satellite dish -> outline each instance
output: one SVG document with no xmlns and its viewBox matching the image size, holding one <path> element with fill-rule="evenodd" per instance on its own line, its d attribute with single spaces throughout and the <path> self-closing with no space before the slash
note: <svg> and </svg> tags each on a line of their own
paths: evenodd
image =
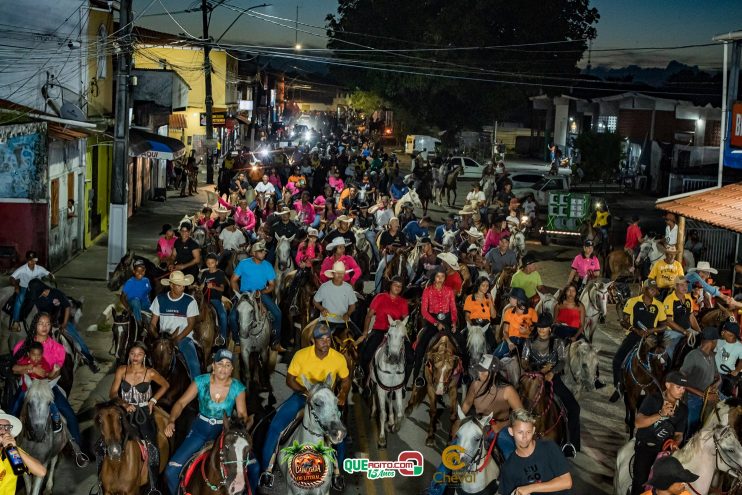
<svg viewBox="0 0 742 495">
<path fill-rule="evenodd" d="M 77 106 L 72 103 L 66 102 L 61 106 L 59 113 L 61 118 L 72 120 L 82 121 L 86 121 L 86 116 L 82 110 Z"/>
</svg>

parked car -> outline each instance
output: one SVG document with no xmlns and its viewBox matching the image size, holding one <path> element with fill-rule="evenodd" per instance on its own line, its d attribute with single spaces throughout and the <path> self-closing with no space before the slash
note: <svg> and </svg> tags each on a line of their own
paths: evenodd
<svg viewBox="0 0 742 495">
<path fill-rule="evenodd" d="M 543 173 L 531 172 L 516 172 L 508 175 L 507 178 L 512 184 L 513 190 L 527 188 L 531 187 L 535 184 L 543 179 L 544 175 Z"/>
<path fill-rule="evenodd" d="M 513 174 L 517 172 L 526 172 L 542 174 L 549 174 L 551 170 L 551 165 L 548 163 L 524 163 L 512 162 L 510 163 L 505 163 L 505 169 L 509 174 Z M 572 169 L 569 167 L 559 167 L 558 171 L 560 175 L 565 175 L 567 176 L 572 175 Z M 502 166 L 496 166 L 496 173 L 502 173 Z"/>
<path fill-rule="evenodd" d="M 425 151 L 428 153 L 428 158 L 433 158 L 440 155 L 441 140 L 427 135 L 407 135 L 405 143 L 405 153 L 409 155 Z"/>
<path fill-rule="evenodd" d="M 561 175 L 543 175 L 539 181 L 529 187 L 513 188 L 512 192 L 517 198 L 522 199 L 529 194 L 533 194 L 536 202 L 540 207 L 546 206 L 548 202 L 548 195 L 550 191 L 568 191 L 570 187 L 569 177 Z"/>
<path fill-rule="evenodd" d="M 450 157 L 450 162 L 454 162 L 457 166 L 459 165 L 463 167 L 463 171 L 459 178 L 480 180 L 482 176 L 485 166 L 479 163 L 472 158 L 459 156 Z"/>
</svg>

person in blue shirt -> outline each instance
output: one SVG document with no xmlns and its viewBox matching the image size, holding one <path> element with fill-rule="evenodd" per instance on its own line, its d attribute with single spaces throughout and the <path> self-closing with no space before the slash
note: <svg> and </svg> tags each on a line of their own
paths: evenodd
<svg viewBox="0 0 742 495">
<path fill-rule="evenodd" d="M 144 260 L 138 259 L 133 262 L 133 276 L 124 283 L 120 297 L 121 303 L 129 310 L 134 317 L 137 323 L 141 324 L 142 320 L 142 310 L 148 311 L 150 306 L 150 296 L 152 288 L 149 279 L 145 276 L 145 265 Z"/>
<path fill-rule="evenodd" d="M 409 188 L 405 185 L 401 176 L 397 176 L 394 181 L 390 189 L 390 193 L 394 200 L 399 201 L 408 191 L 409 193 Z"/>
<path fill-rule="evenodd" d="M 252 245 L 251 252 L 252 257 L 240 262 L 235 269 L 230 282 L 238 302 L 242 292 L 251 292 L 260 291 L 261 301 L 271 315 L 273 327 L 271 335 L 271 345 L 277 352 L 285 352 L 284 348 L 280 346 L 279 340 L 281 328 L 281 312 L 274 300 L 270 295 L 276 289 L 275 284 L 276 275 L 273 266 L 265 260 L 267 249 L 264 241 L 260 241 Z M 239 325 L 238 321 L 237 304 L 235 303 L 229 317 L 229 325 L 233 332 L 237 331 Z"/>
<path fill-rule="evenodd" d="M 402 230 L 406 237 L 412 241 L 416 240 L 416 239 L 429 237 L 429 228 L 432 227 L 433 223 L 430 217 L 426 215 L 419 220 L 415 220 L 408 222 L 406 226 Z"/>
<path fill-rule="evenodd" d="M 445 220 L 445 224 L 440 225 L 436 227 L 434 234 L 434 239 L 436 243 L 441 244 L 443 240 L 443 236 L 444 232 L 449 231 L 456 231 L 456 217 L 454 213 L 449 213 Z"/>
<path fill-rule="evenodd" d="M 246 399 L 246 388 L 241 382 L 232 378 L 234 355 L 228 349 L 220 349 L 215 355 L 212 373 L 197 376 L 183 395 L 174 405 L 170 413 L 170 420 L 165 429 L 165 435 L 170 438 L 175 434 L 175 423 L 184 410 L 194 399 L 198 399 L 199 413 L 196 417 L 187 436 L 171 458 L 164 472 L 164 476 L 171 494 L 177 494 L 180 473 L 192 455 L 202 449 L 207 442 L 216 440 L 222 432 L 224 424 L 224 417 L 231 417 L 235 411 L 240 420 L 249 428 L 251 422 L 247 412 Z M 254 459 L 251 451 L 247 465 L 248 477 L 252 493 L 256 493 L 259 470 L 259 465 Z"/>
</svg>

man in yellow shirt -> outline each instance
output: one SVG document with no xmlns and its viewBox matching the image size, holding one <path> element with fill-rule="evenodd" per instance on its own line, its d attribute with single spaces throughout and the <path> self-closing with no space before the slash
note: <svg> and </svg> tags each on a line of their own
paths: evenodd
<svg viewBox="0 0 742 495">
<path fill-rule="evenodd" d="M 324 382 L 331 378 L 332 383 L 336 386 L 339 379 L 340 383 L 338 394 L 338 407 L 342 409 L 345 405 L 351 383 L 349 371 L 345 357 L 337 351 L 331 348 L 331 330 L 326 324 L 318 323 L 313 332 L 314 345 L 306 347 L 296 352 L 287 370 L 286 383 L 293 393 L 277 410 L 268 430 L 263 447 L 261 467 L 268 473 L 271 469 L 271 459 L 278 445 L 279 438 L 284 430 L 305 406 L 309 391 L 305 385 L 309 386 Z M 341 467 L 345 453 L 345 440 L 336 446 L 337 452 L 337 462 Z M 333 483 L 338 483 L 337 478 Z"/>
<path fill-rule="evenodd" d="M 15 446 L 27 469 L 30 474 L 42 478 L 46 476 L 47 470 L 38 460 L 16 446 L 15 438 L 22 432 L 22 424 L 19 419 L 0 410 L 0 445 L 4 449 L 9 446 Z M 7 456 L 3 455 L 0 464 L 0 495 L 12 495 L 16 493 L 16 488 L 18 477 L 14 472 Z"/>
<path fill-rule="evenodd" d="M 663 301 L 674 287 L 675 278 L 684 276 L 684 271 L 680 262 L 675 260 L 675 256 L 677 253 L 675 246 L 667 246 L 665 254 L 665 258 L 660 260 L 655 263 L 650 272 L 648 278 L 656 281 L 659 292 L 659 299 Z"/>
</svg>

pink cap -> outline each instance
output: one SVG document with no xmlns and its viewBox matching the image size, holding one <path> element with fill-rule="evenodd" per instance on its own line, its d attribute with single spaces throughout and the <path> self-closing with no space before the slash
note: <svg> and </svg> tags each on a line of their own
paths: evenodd
<svg viewBox="0 0 742 495">
<path fill-rule="evenodd" d="M 324 206 L 326 205 L 326 201 L 324 197 L 322 196 L 317 196 L 314 200 L 313 204 L 316 206 Z"/>
</svg>

